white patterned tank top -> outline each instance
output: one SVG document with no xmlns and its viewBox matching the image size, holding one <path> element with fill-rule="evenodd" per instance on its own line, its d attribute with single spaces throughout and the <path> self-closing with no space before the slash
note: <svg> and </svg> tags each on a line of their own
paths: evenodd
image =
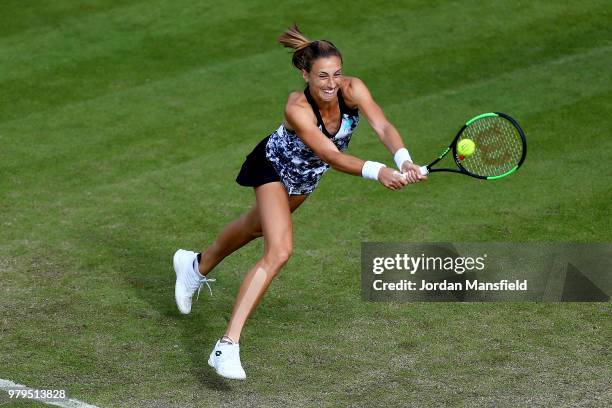
<svg viewBox="0 0 612 408">
<path fill-rule="evenodd" d="M 276 170 L 285 188 L 290 195 L 299 195 L 310 194 L 317 186 L 322 176 L 330 167 L 318 157 L 310 147 L 305 144 L 293 130 L 289 130 L 282 124 L 277 130 L 271 134 L 266 146 L 266 157 Z M 316 116 L 319 129 L 333 142 L 340 151 L 346 151 L 352 135 L 359 122 L 359 114 L 357 109 L 351 109 L 347 107 L 342 96 L 341 90 L 338 90 L 338 98 L 341 115 L 341 126 L 335 135 L 330 135 L 325 127 L 319 110 L 309 91 L 308 85 L 304 93 Z"/>
</svg>

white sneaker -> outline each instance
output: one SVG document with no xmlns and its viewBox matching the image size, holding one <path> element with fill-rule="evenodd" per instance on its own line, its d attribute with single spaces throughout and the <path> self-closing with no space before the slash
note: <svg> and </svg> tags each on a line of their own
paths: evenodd
<svg viewBox="0 0 612 408">
<path fill-rule="evenodd" d="M 218 340 L 209 358 L 208 362 L 209 366 L 213 367 L 220 376 L 231 379 L 243 380 L 246 379 L 246 374 L 240 362 L 239 349 L 239 344 L 222 343 Z"/>
<path fill-rule="evenodd" d="M 216 279 L 210 279 L 203 276 L 196 272 L 197 262 L 197 253 L 180 249 L 175 252 L 173 259 L 173 266 L 176 274 L 175 293 L 175 298 L 178 309 L 183 314 L 189 314 L 191 310 L 192 300 L 193 294 L 198 290 L 198 295 L 203 284 L 207 285 L 212 296 L 212 291 L 208 282 L 212 282 Z"/>
</svg>

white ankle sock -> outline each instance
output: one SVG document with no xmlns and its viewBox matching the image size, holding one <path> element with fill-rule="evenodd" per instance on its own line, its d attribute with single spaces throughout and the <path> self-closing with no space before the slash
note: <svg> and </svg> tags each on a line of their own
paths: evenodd
<svg viewBox="0 0 612 408">
<path fill-rule="evenodd" d="M 220 343 L 223 344 L 227 344 L 232 345 L 236 344 L 232 339 L 227 336 L 222 336 L 220 340 Z"/>
</svg>

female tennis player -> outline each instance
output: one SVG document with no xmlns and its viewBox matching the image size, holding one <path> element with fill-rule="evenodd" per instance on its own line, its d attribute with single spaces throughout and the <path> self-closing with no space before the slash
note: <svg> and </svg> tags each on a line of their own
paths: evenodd
<svg viewBox="0 0 612 408">
<path fill-rule="evenodd" d="M 293 245 L 291 213 L 297 209 L 317 186 L 322 176 L 330 167 L 342 172 L 378 181 L 387 189 L 398 190 L 409 184 L 427 179 L 419 173 L 419 166 L 413 163 L 396 128 L 388 121 L 362 81 L 342 74 L 342 57 L 340 52 L 331 42 L 324 40 L 310 41 L 293 25 L 278 40 L 283 46 L 294 49 L 292 63 L 301 73 L 306 83 L 305 91 L 291 93 L 285 106 L 283 122 L 277 130 L 261 141 L 247 157 L 236 179 L 240 185 L 254 187 L 256 203 L 247 213 L 225 226 L 215 241 L 200 254 L 180 249 L 174 255 L 173 263 L 176 274 L 175 297 L 180 313 L 190 313 L 193 295 L 206 283 L 210 291 L 208 273 L 226 257 L 254 239 L 264 236 L 264 253 L 246 275 L 240 287 L 229 324 L 224 334 L 215 345 L 208 362 L 220 376 L 233 379 L 246 379 L 239 357 L 239 342 L 243 326 L 272 281 L 291 256 Z M 398 170 L 387 168 L 384 164 L 363 160 L 345 153 L 352 134 L 359 122 L 360 113 L 364 115 L 382 143 L 394 157 Z"/>
</svg>

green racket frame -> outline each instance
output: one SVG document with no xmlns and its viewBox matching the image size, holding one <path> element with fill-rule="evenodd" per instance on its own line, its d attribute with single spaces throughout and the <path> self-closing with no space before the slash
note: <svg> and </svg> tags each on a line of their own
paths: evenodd
<svg viewBox="0 0 612 408">
<path fill-rule="evenodd" d="M 508 115 L 500 112 L 490 112 L 477 115 L 469 120 L 464 124 L 448 147 L 433 161 L 429 164 L 420 168 L 421 174 L 425 175 L 429 173 L 438 172 L 451 172 L 463 174 L 479 179 L 494 180 L 503 178 L 517 171 L 521 166 L 526 158 L 527 150 L 527 144 L 525 134 L 517 121 Z M 477 121 L 488 117 L 501 117 L 508 121 L 517 131 L 522 143 L 521 157 L 517 164 L 507 171 L 502 174 L 494 175 L 482 175 L 473 173 L 464 167 L 461 162 L 460 156 L 457 151 L 457 143 L 464 131 L 472 124 Z M 444 168 L 436 169 L 432 167 L 445 157 L 451 150 L 453 154 L 454 161 L 457 167 L 456 169 L 448 168 Z"/>
</svg>

